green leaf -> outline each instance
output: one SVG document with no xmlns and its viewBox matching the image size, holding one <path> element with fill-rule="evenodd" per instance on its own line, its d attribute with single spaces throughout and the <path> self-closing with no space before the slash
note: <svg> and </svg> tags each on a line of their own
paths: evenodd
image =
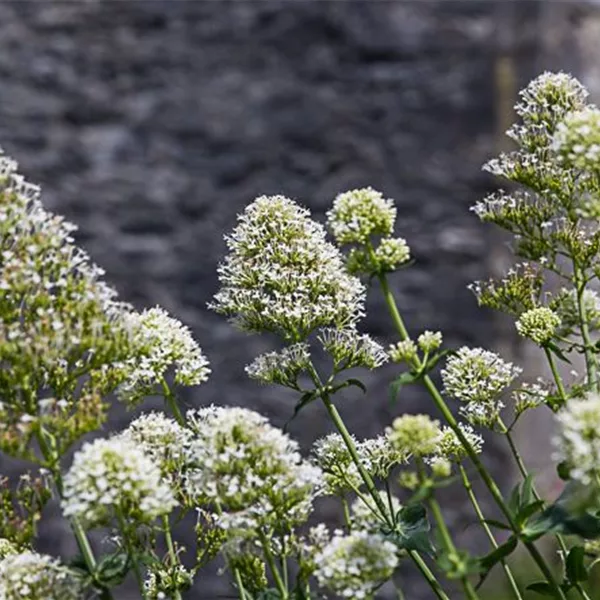
<svg viewBox="0 0 600 600">
<path fill-rule="evenodd" d="M 552 342 L 547 342 L 546 347 L 561 360 L 570 364 L 571 364 L 571 361 L 565 356 L 564 352 L 556 343 Z"/>
<path fill-rule="evenodd" d="M 123 582 L 128 573 L 131 566 L 130 558 L 128 554 L 122 551 L 118 551 L 102 558 L 98 565 L 95 577 L 96 581 L 102 585 L 112 587 L 118 585 Z"/>
<path fill-rule="evenodd" d="M 432 555 L 435 554 L 435 549 L 429 536 L 430 528 L 426 510 L 421 504 L 414 504 L 404 507 L 399 510 L 396 516 L 396 525 L 395 529 L 387 534 L 387 537 L 401 549 L 414 550 Z"/>
<path fill-rule="evenodd" d="M 317 399 L 318 395 L 317 390 L 313 390 L 307 392 L 303 394 L 297 404 L 295 405 L 293 414 L 283 427 L 283 431 L 287 432 L 289 425 L 293 420 L 300 412 L 303 409 L 309 404 Z"/>
<path fill-rule="evenodd" d="M 500 529 L 508 530 L 512 530 L 512 528 L 508 525 L 500 521 L 499 521 L 492 519 L 484 519 L 484 522 L 489 525 Z"/>
<path fill-rule="evenodd" d="M 428 360 L 427 364 L 423 367 L 423 374 L 427 374 L 435 368 L 441 359 L 442 359 L 449 355 L 455 355 L 457 354 L 456 350 L 450 349 L 445 349 L 436 354 Z"/>
<path fill-rule="evenodd" d="M 574 546 L 569 553 L 566 562 L 566 575 L 569 581 L 573 583 L 584 581 L 589 577 L 584 563 L 585 553 L 583 546 Z"/>
<path fill-rule="evenodd" d="M 524 525 L 529 518 L 537 512 L 541 510 L 545 504 L 543 500 L 536 500 L 525 506 L 520 509 L 516 516 L 516 520 L 519 525 L 520 526 Z"/>
<path fill-rule="evenodd" d="M 570 469 L 569 465 L 565 462 L 562 462 L 557 465 L 557 473 L 559 478 L 564 481 L 568 481 L 570 476 Z"/>
<path fill-rule="evenodd" d="M 503 560 L 515 550 L 518 544 L 518 540 L 515 536 L 511 536 L 508 540 L 488 554 L 479 559 L 480 564 L 486 572 L 495 566 L 499 562 Z"/>
<path fill-rule="evenodd" d="M 543 581 L 539 581 L 528 585 L 526 589 L 547 597 L 555 597 L 555 594 L 551 585 L 547 582 Z"/>
<path fill-rule="evenodd" d="M 422 377 L 422 373 L 410 371 L 406 371 L 399 376 L 394 380 L 392 382 L 389 387 L 389 399 L 391 403 L 395 402 L 400 391 L 404 386 L 409 384 L 414 383 Z"/>
<path fill-rule="evenodd" d="M 346 380 L 345 384 L 348 386 L 355 386 L 361 389 L 363 393 L 364 393 L 368 392 L 366 387 L 360 380 L 353 378 Z"/>
</svg>

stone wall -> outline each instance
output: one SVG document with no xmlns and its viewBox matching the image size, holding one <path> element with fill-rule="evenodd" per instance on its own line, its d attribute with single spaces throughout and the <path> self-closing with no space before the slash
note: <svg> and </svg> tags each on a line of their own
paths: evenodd
<svg viewBox="0 0 600 600">
<path fill-rule="evenodd" d="M 417 264 L 394 278 L 393 285 L 411 330 L 443 329 L 447 343 L 511 347 L 512 336 L 490 313 L 479 311 L 465 284 L 486 276 L 502 255 L 502 240 L 471 215 L 468 208 L 494 184 L 479 169 L 498 146 L 498 130 L 505 121 L 517 88 L 543 67 L 557 68 L 564 56 L 547 65 L 537 26 L 541 4 L 451 0 L 417 2 L 219 1 L 89 1 L 0 2 L 0 144 L 20 162 L 26 175 L 43 186 L 46 205 L 80 225 L 78 237 L 127 300 L 139 307 L 161 304 L 190 325 L 211 360 L 214 372 L 210 383 L 184 396 L 189 405 L 245 404 L 265 413 L 281 426 L 292 413 L 292 395 L 251 383 L 242 368 L 258 353 L 276 346 L 274 340 L 243 335 L 205 308 L 217 288 L 215 269 L 225 250 L 221 234 L 233 226 L 238 212 L 257 195 L 283 193 L 306 203 L 320 220 L 337 192 L 368 184 L 398 200 L 399 233 L 408 239 Z M 375 435 L 400 411 L 434 411 L 429 401 L 418 389 L 407 390 L 393 408 L 387 401 L 387 383 L 394 374 L 392 365 L 364 378 L 371 388 L 367 398 L 349 392 L 339 407 L 360 436 Z M 321 408 L 316 405 L 296 418 L 290 431 L 306 445 L 331 429 Z M 364 327 L 385 343 L 395 340 L 381 301 L 373 290 Z M 224 582 L 211 577 L 201 583 L 194 598 L 210 600 L 227 591 Z M 73 550 L 58 525 L 48 530 L 43 546 Z M 116 406 L 110 428 L 119 428 L 131 417 Z M 410 599 L 427 598 L 427 592 L 415 586 Z M 490 462 L 502 457 L 501 450 L 489 450 Z M 459 502 L 453 513 L 462 525 Z"/>
</svg>

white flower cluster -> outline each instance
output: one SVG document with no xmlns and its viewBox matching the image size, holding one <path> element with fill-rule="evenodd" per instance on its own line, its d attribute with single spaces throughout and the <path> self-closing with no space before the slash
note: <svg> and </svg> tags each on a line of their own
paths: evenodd
<svg viewBox="0 0 600 600">
<path fill-rule="evenodd" d="M 576 290 L 571 290 L 562 288 L 553 303 L 555 310 L 561 321 L 557 334 L 564 337 L 575 334 L 579 334 L 580 320 L 577 303 L 577 295 Z M 600 296 L 594 290 L 586 289 L 583 293 L 582 302 L 584 314 L 591 332 L 600 329 Z"/>
<path fill-rule="evenodd" d="M 479 425 L 490 426 L 496 422 L 500 411 L 504 406 L 499 397 L 522 371 L 520 368 L 502 359 L 495 353 L 479 348 L 461 347 L 456 355 L 449 358 L 445 367 L 441 372 L 445 393 L 453 398 L 464 402 L 465 406 L 461 407 L 461 412 L 470 423 Z"/>
<path fill-rule="evenodd" d="M 438 444 L 435 454 L 436 455 L 454 462 L 459 462 L 468 455 L 466 450 L 454 430 L 447 426 L 442 426 Z M 481 453 L 484 440 L 481 435 L 477 434 L 471 426 L 463 423 L 459 423 L 459 427 L 471 447 L 475 453 Z"/>
<path fill-rule="evenodd" d="M 326 328 L 320 331 L 318 338 L 326 352 L 331 356 L 336 367 L 343 369 L 349 369 L 355 367 L 362 367 L 373 369 L 380 367 L 389 359 L 381 344 L 376 343 L 368 334 L 360 334 L 353 328 L 338 329 Z"/>
<path fill-rule="evenodd" d="M 358 488 L 363 484 L 362 479 L 342 437 L 337 433 L 332 433 L 316 441 L 313 446 L 312 451 L 316 465 L 322 470 L 326 494 L 335 495 L 354 488 Z M 358 441 L 353 437 L 353 443 L 358 447 Z"/>
<path fill-rule="evenodd" d="M 14 543 L 9 540 L 5 538 L 0 538 L 0 560 L 4 559 L 7 556 L 11 554 L 19 554 L 19 549 Z"/>
<path fill-rule="evenodd" d="M 250 378 L 255 379 L 265 384 L 274 383 L 284 386 L 297 389 L 297 380 L 301 373 L 307 370 L 311 360 L 309 344 L 302 342 L 291 345 L 278 352 L 270 352 L 259 356 L 250 364 L 245 367 L 246 372 Z"/>
<path fill-rule="evenodd" d="M 557 127 L 552 144 L 552 148 L 561 158 L 568 167 L 595 172 L 599 171 L 600 153 L 600 110 L 594 106 L 586 106 L 585 108 L 567 114 L 564 119 Z"/>
<path fill-rule="evenodd" d="M 302 460 L 296 443 L 280 430 L 270 425 L 264 417 L 253 411 L 241 408 L 212 406 L 207 408 L 188 412 L 188 421 L 196 436 L 188 449 L 188 469 L 186 482 L 188 493 L 200 503 L 218 504 L 224 512 L 216 518 L 219 526 L 241 535 L 246 530 L 255 530 L 264 526 L 282 528 L 303 522 L 312 509 L 312 501 L 322 486 L 322 473 L 318 468 Z"/>
<path fill-rule="evenodd" d="M 110 439 L 98 439 L 91 443 L 87 443 L 75 454 L 71 468 L 64 477 L 64 498 L 62 503 L 63 513 L 67 518 L 75 518 L 83 525 L 90 528 L 108 523 L 114 516 L 135 524 L 151 522 L 161 515 L 167 514 L 175 507 L 176 503 L 173 493 L 168 485 L 163 481 L 159 466 L 136 442 L 118 437 Z"/>
<path fill-rule="evenodd" d="M 515 106 L 516 113 L 522 118 L 522 125 L 515 125 L 506 133 L 527 150 L 534 150 L 540 147 L 546 147 L 550 142 L 555 129 L 566 113 L 581 109 L 585 104 L 588 94 L 587 90 L 578 80 L 567 74 L 561 72 L 557 73 L 544 72 L 529 83 L 527 87 L 519 92 L 520 100 Z"/>
<path fill-rule="evenodd" d="M 554 311 L 547 307 L 537 307 L 524 312 L 518 319 L 515 324 L 517 330 L 520 335 L 530 339 L 539 345 L 544 345 L 552 339 L 561 323 L 560 318 Z"/>
<path fill-rule="evenodd" d="M 388 353 L 392 361 L 398 363 L 407 362 L 409 363 L 415 360 L 418 356 L 417 346 L 413 340 L 403 340 L 389 346 Z"/>
<path fill-rule="evenodd" d="M 429 354 L 437 350 L 442 344 L 443 338 L 441 332 L 433 332 L 427 330 L 420 334 L 417 340 L 419 348 L 425 353 Z"/>
<path fill-rule="evenodd" d="M 131 443 L 141 449 L 153 462 L 159 466 L 163 475 L 171 475 L 179 472 L 184 464 L 186 453 L 186 449 L 190 444 L 192 437 L 192 432 L 181 426 L 174 420 L 161 413 L 152 412 L 147 414 L 143 414 L 129 424 L 128 428 L 116 436 Z"/>
<path fill-rule="evenodd" d="M 85 596 L 81 584 L 70 570 L 53 557 L 32 552 L 24 552 L 5 556 L 0 562 L 0 600 L 83 600 Z"/>
<path fill-rule="evenodd" d="M 375 438 L 366 439 L 357 444 L 357 452 L 361 463 L 372 476 L 385 480 L 389 476 L 390 472 L 394 467 L 407 461 L 408 457 L 407 453 L 393 444 L 388 435 L 380 435 Z"/>
<path fill-rule="evenodd" d="M 391 577 L 398 563 L 396 546 L 377 535 L 362 531 L 346 535 L 335 535 L 331 540 L 315 558 L 316 568 L 315 575 L 320 586 L 329 590 L 343 598 L 349 598 L 355 600 L 366 600 L 370 598 L 378 586 Z"/>
<path fill-rule="evenodd" d="M 160 565 L 155 566 L 153 565 L 144 583 L 145 600 L 166 600 L 172 597 L 175 590 L 187 589 L 193 584 L 193 574 L 180 564 L 170 568 Z"/>
<path fill-rule="evenodd" d="M 209 307 L 232 318 L 233 322 L 242 329 L 253 332 L 272 331 L 291 341 L 303 341 L 315 328 L 331 326 L 342 328 L 354 324 L 363 314 L 365 290 L 359 280 L 346 272 L 342 256 L 337 248 L 327 241 L 324 228 L 310 218 L 310 212 L 284 196 L 261 196 L 249 205 L 239 217 L 239 223 L 230 236 L 225 237 L 230 252 L 218 270 L 222 287 Z"/>
<path fill-rule="evenodd" d="M 338 195 L 334 200 L 332 209 L 327 212 L 328 225 L 337 243 L 341 245 L 351 243 L 364 244 L 369 241 L 370 236 L 374 235 L 389 236 L 393 231 L 397 211 L 392 199 L 384 199 L 381 193 L 371 188 L 364 188 L 348 191 Z"/>
<path fill-rule="evenodd" d="M 421 457 L 432 454 L 436 451 L 440 436 L 440 426 L 439 421 L 433 420 L 427 415 L 422 414 L 412 415 L 406 415 L 396 418 L 393 422 L 391 427 L 387 429 L 387 435 L 395 448 L 406 456 L 412 456 Z"/>
<path fill-rule="evenodd" d="M 380 515 L 373 499 L 366 494 L 363 498 L 356 498 L 353 502 L 350 508 L 350 520 L 352 529 L 366 531 L 370 533 L 378 533 L 381 529 L 385 522 Z M 401 503 L 396 497 L 380 491 L 378 494 L 384 504 L 393 515 L 397 515 L 402 507 Z"/>
<path fill-rule="evenodd" d="M 193 338 L 189 329 L 177 320 L 169 316 L 163 309 L 157 307 L 138 313 L 130 312 L 125 319 L 132 334 L 136 355 L 130 359 L 124 369 L 127 378 L 119 385 L 118 394 L 124 400 L 130 403 L 138 402 L 141 398 L 154 392 L 165 376 L 170 368 L 174 367 L 174 380 L 177 384 L 189 386 L 199 385 L 208 379 L 209 372 L 208 362 L 197 343 Z"/>
<path fill-rule="evenodd" d="M 591 393 L 582 399 L 570 399 L 563 409 L 556 416 L 559 430 L 554 442 L 556 449 L 555 459 L 561 462 L 566 462 L 570 470 L 570 477 L 586 485 L 592 484 L 600 486 L 600 395 Z"/>
<path fill-rule="evenodd" d="M 552 388 L 550 383 L 539 377 L 536 382 L 525 382 L 517 389 L 513 391 L 512 396 L 516 414 L 519 415 L 532 408 L 535 408 L 547 402 L 550 396 Z"/>
</svg>

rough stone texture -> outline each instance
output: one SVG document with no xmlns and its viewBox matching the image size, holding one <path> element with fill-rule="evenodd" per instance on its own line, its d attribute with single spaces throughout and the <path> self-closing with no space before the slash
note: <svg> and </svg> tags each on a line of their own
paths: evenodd
<svg viewBox="0 0 600 600">
<path fill-rule="evenodd" d="M 282 193 L 303 201 L 321 218 L 337 192 L 368 184 L 395 198 L 399 206 L 399 233 L 408 239 L 417 264 L 394 278 L 393 285 L 411 331 L 441 328 L 449 344 L 493 345 L 501 338 L 511 340 L 490 314 L 478 310 L 465 284 L 486 275 L 500 242 L 495 233 L 479 224 L 467 209 L 493 184 L 480 172 L 481 163 L 495 151 L 498 119 L 496 63 L 500 52 L 509 53 L 514 69 L 509 91 L 527 81 L 540 66 L 536 29 L 539 5 L 526 2 L 506 13 L 505 2 L 321 2 L 98 1 L 76 2 L 0 2 L 0 143 L 18 161 L 29 178 L 43 185 L 46 204 L 80 225 L 79 238 L 125 298 L 140 307 L 161 304 L 193 328 L 215 370 L 210 383 L 184 396 L 189 404 L 245 404 L 267 414 L 280 426 L 290 417 L 294 396 L 247 382 L 242 367 L 258 353 L 274 347 L 274 340 L 243 335 L 205 308 L 217 287 L 215 268 L 225 250 L 221 234 L 234 225 L 236 213 L 258 194 Z M 428 399 L 415 388 L 405 391 L 398 406 L 389 407 L 386 388 L 395 368 L 388 367 L 364 378 L 371 388 L 367 398 L 352 392 L 339 404 L 351 427 L 363 436 L 377 434 L 399 411 L 434 411 Z M 318 405 L 298 416 L 290 430 L 306 445 L 332 428 Z M 395 340 L 383 305 L 374 290 L 364 328 L 385 342 Z M 193 598 L 212 599 L 229 590 L 223 580 L 204 579 Z M 73 550 L 57 527 L 50 529 L 44 546 Z M 418 583 L 409 592 L 411 600 L 431 597 Z M 117 428 L 131 417 L 117 408 L 111 427 Z M 460 533 L 465 523 L 457 503 L 454 514 Z M 496 35 L 496 27 L 512 27 L 510 37 Z M 488 460 L 492 463 L 502 455 L 492 447 Z M 323 514 L 333 517 L 330 505 Z"/>
</svg>

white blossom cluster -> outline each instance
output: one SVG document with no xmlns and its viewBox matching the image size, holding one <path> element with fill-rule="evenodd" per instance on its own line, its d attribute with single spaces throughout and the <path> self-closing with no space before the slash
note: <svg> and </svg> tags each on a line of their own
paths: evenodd
<svg viewBox="0 0 600 600">
<path fill-rule="evenodd" d="M 578 481 L 585 485 L 600 485 L 600 395 L 591 392 L 585 398 L 577 399 L 570 399 L 563 409 L 557 414 L 558 432 L 554 440 L 556 450 L 555 459 L 561 462 L 566 462 L 570 470 L 570 478 Z"/>
<path fill-rule="evenodd" d="M 362 531 L 345 535 L 334 535 L 331 540 L 315 558 L 316 568 L 315 575 L 320 586 L 333 592 L 341 597 L 356 600 L 365 600 L 370 598 L 378 586 L 391 577 L 398 563 L 396 546 L 379 535 Z"/>
<path fill-rule="evenodd" d="M 398 465 L 407 462 L 408 456 L 404 449 L 399 448 L 393 443 L 389 436 L 383 434 L 373 438 L 369 438 L 361 441 L 357 446 L 357 452 L 361 462 L 371 476 L 379 478 L 383 480 L 387 479 L 392 469 Z"/>
<path fill-rule="evenodd" d="M 558 124 L 551 148 L 557 153 L 568 167 L 595 172 L 599 171 L 600 151 L 600 110 L 596 107 L 591 105 L 579 110 L 567 114 L 562 122 Z"/>
<path fill-rule="evenodd" d="M 459 462 L 467 456 L 467 452 L 454 430 L 448 426 L 443 426 L 437 444 L 438 444 L 434 455 L 447 459 L 454 462 Z M 481 453 L 484 440 L 481 435 L 477 434 L 471 426 L 463 423 L 459 423 L 459 427 L 471 447 L 475 453 Z"/>
<path fill-rule="evenodd" d="M 295 389 L 297 386 L 297 380 L 300 375 L 308 369 L 311 360 L 309 344 L 302 342 L 291 345 L 278 352 L 276 351 L 263 354 L 259 356 L 250 364 L 245 367 L 246 372 L 250 378 L 255 379 L 265 384 L 274 383 Z"/>
<path fill-rule="evenodd" d="M 71 468 L 64 477 L 64 495 L 62 505 L 64 517 L 75 519 L 85 526 L 90 528 L 108 523 L 113 518 L 120 518 L 132 523 L 148 523 L 163 515 L 167 514 L 176 506 L 176 501 L 170 488 L 162 478 L 159 466 L 136 442 L 118 436 L 111 439 L 98 439 L 91 443 L 87 443 L 75 454 Z"/>
<path fill-rule="evenodd" d="M 410 456 L 421 457 L 433 454 L 436 450 L 440 435 L 440 426 L 439 421 L 431 419 L 428 415 L 421 414 L 413 415 L 406 414 L 394 420 L 391 427 L 387 428 L 386 434 L 395 448 L 406 456 Z"/>
<path fill-rule="evenodd" d="M 7 556 L 11 554 L 19 554 L 19 549 L 14 543 L 9 540 L 5 538 L 0 538 L 0 560 L 4 559 Z"/>
<path fill-rule="evenodd" d="M 518 319 L 515 324 L 518 333 L 522 336 L 530 339 L 539 345 L 544 345 L 552 339 L 561 323 L 560 318 L 554 311 L 547 307 L 536 307 L 525 312 Z"/>
<path fill-rule="evenodd" d="M 382 518 L 374 501 L 370 496 L 366 495 L 361 498 L 356 498 L 352 503 L 350 509 L 350 521 L 353 530 L 359 530 L 366 531 L 370 533 L 378 533 L 386 522 Z M 382 502 L 387 508 L 392 515 L 397 515 L 402 507 L 401 502 L 396 497 L 380 491 L 378 494 Z"/>
<path fill-rule="evenodd" d="M 536 382 L 523 382 L 518 389 L 514 390 L 512 394 L 515 409 L 515 413 L 519 415 L 532 408 L 535 408 L 547 402 L 550 396 L 552 390 L 552 386 L 542 378 L 538 378 Z"/>
<path fill-rule="evenodd" d="M 189 588 L 193 582 L 193 574 L 182 565 L 176 565 L 170 568 L 161 565 L 155 566 L 153 565 L 148 574 L 144 582 L 144 586 L 145 600 L 166 600 L 172 597 L 174 591 Z"/>
<path fill-rule="evenodd" d="M 83 600 L 85 596 L 81 583 L 70 570 L 55 559 L 49 556 L 28 551 L 5 556 L 0 562 L 0 600 Z"/>
<path fill-rule="evenodd" d="M 387 362 L 388 357 L 383 347 L 366 334 L 361 334 L 352 328 L 337 329 L 331 328 L 324 328 L 319 333 L 318 338 L 326 352 L 331 356 L 336 367 L 348 369 L 355 367 L 363 367 L 371 369 L 377 368 Z"/>
<path fill-rule="evenodd" d="M 208 379 L 209 372 L 208 362 L 188 328 L 176 319 L 169 316 L 163 309 L 156 307 L 139 313 L 133 312 L 128 313 L 126 320 L 128 327 L 132 334 L 135 351 L 133 356 L 124 367 L 126 377 L 119 387 L 118 394 L 124 400 L 130 403 L 138 402 L 141 398 L 154 392 L 165 376 L 170 368 L 174 366 L 174 380 L 177 384 L 189 386 L 199 385 Z"/>
<path fill-rule="evenodd" d="M 310 212 L 284 196 L 261 196 L 246 208 L 232 234 L 225 238 L 230 252 L 218 269 L 219 277 L 222 286 L 209 307 L 232 318 L 233 322 L 242 329 L 253 332 L 272 331 L 293 342 L 303 341 L 315 328 L 331 326 L 342 328 L 354 324 L 364 313 L 365 289 L 358 279 L 347 273 L 339 250 L 325 239 L 326 235 L 324 228 L 310 218 Z"/>
<path fill-rule="evenodd" d="M 189 493 L 197 502 L 221 506 L 223 513 L 217 516 L 217 523 L 221 528 L 234 531 L 238 534 L 265 526 L 284 528 L 304 521 L 312 509 L 312 501 L 322 487 L 322 473 L 318 468 L 302 460 L 296 443 L 280 430 L 270 425 L 266 418 L 251 410 L 241 408 L 212 406 L 207 408 L 188 412 L 188 420 L 195 436 L 188 450 L 188 468 L 186 484 Z"/>
<path fill-rule="evenodd" d="M 181 426 L 174 420 L 161 413 L 151 412 L 140 416 L 129 424 L 128 428 L 116 436 L 129 442 L 141 449 L 153 462 L 159 466 L 163 475 L 172 475 L 179 472 L 184 465 L 186 454 L 186 449 L 191 442 L 193 436 L 191 431 Z"/>
<path fill-rule="evenodd" d="M 315 441 L 312 450 L 314 461 L 322 471 L 325 487 L 325 493 L 332 495 L 338 494 L 361 486 L 363 482 L 356 466 L 341 435 L 337 433 L 332 433 Z M 353 437 L 353 444 L 358 447 L 358 441 Z"/>
<path fill-rule="evenodd" d="M 351 243 L 364 244 L 369 241 L 371 235 L 389 236 L 393 231 L 397 211 L 393 200 L 383 198 L 381 193 L 371 188 L 364 188 L 348 191 L 338 195 L 334 200 L 332 209 L 327 212 L 328 225 L 337 243 L 341 245 Z M 395 254 L 399 251 L 396 247 Z"/>
<path fill-rule="evenodd" d="M 500 396 L 523 371 L 511 363 L 503 360 L 495 353 L 479 348 L 461 347 L 456 355 L 449 358 L 445 367 L 441 372 L 445 393 L 451 397 L 466 403 L 461 409 L 461 413 L 470 423 L 479 425 L 490 426 L 495 423 L 504 404 L 500 401 Z"/>
</svg>

